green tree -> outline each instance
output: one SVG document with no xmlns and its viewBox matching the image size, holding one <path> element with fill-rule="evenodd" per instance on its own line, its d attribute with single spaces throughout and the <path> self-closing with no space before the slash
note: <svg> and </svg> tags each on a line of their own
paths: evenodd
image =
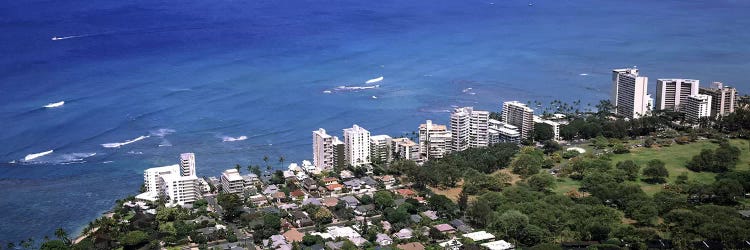
<svg viewBox="0 0 750 250">
<path fill-rule="evenodd" d="M 392 207 L 394 203 L 394 199 L 390 191 L 384 190 L 382 190 L 380 191 L 375 192 L 374 197 L 374 203 L 379 210 L 380 210 L 384 209 L 388 207 Z"/>
<path fill-rule="evenodd" d="M 556 180 L 555 177 L 548 173 L 545 172 L 533 175 L 526 180 L 528 185 L 533 189 L 537 191 L 547 192 L 554 188 L 556 184 Z"/>
<path fill-rule="evenodd" d="M 552 140 L 554 137 L 554 132 L 552 126 L 548 124 L 542 123 L 535 123 L 534 126 L 533 133 L 533 137 L 535 141 L 545 141 Z"/>
<path fill-rule="evenodd" d="M 529 217 L 519 211 L 515 210 L 510 210 L 501 214 L 493 223 L 493 227 L 502 232 L 507 236 L 517 240 L 521 238 L 525 229 L 529 224 Z"/>
<path fill-rule="evenodd" d="M 527 177 L 538 173 L 541 168 L 543 158 L 539 155 L 523 153 L 518 156 L 511 164 L 512 170 L 513 173 L 518 174 L 524 177 Z"/>
<path fill-rule="evenodd" d="M 655 159 L 648 162 L 646 167 L 643 170 L 643 176 L 647 178 L 648 181 L 653 182 L 663 182 L 665 178 L 669 176 L 669 171 L 665 168 L 665 164 L 662 160 Z"/>
<path fill-rule="evenodd" d="M 149 239 L 148 234 L 142 231 L 131 231 L 124 235 L 119 238 L 119 241 L 122 245 L 127 246 L 135 246 L 148 242 Z"/>
<path fill-rule="evenodd" d="M 71 248 L 65 243 L 61 240 L 53 240 L 49 241 L 44 241 L 40 247 L 41 250 L 66 250 Z"/>
<path fill-rule="evenodd" d="M 552 140 L 547 140 L 543 142 L 543 149 L 545 154 L 549 154 L 562 150 L 562 146 L 557 142 Z"/>
<path fill-rule="evenodd" d="M 635 181 L 637 178 L 640 171 L 640 166 L 637 165 L 634 161 L 630 160 L 624 160 L 626 161 L 619 162 L 616 164 L 616 168 L 623 170 L 626 174 L 628 180 Z"/>
<path fill-rule="evenodd" d="M 231 222 L 235 221 L 239 217 L 242 212 L 243 203 L 239 196 L 235 194 L 224 193 L 220 193 L 217 197 L 218 204 L 222 207 L 223 211 L 223 216 L 225 220 Z"/>
<path fill-rule="evenodd" d="M 313 217 L 317 223 L 322 224 L 330 223 L 332 221 L 333 215 L 331 211 L 327 208 L 323 207 L 320 207 L 315 213 Z"/>
</svg>

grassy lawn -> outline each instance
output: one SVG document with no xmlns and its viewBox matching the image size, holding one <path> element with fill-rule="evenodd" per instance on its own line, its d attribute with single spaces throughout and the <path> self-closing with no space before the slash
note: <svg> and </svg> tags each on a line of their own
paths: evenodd
<svg viewBox="0 0 750 250">
<path fill-rule="evenodd" d="M 709 140 L 704 140 L 684 145 L 679 145 L 675 144 L 668 147 L 638 148 L 632 149 L 630 153 L 626 154 L 614 155 L 611 157 L 613 165 L 621 161 L 632 160 L 642 168 L 645 167 L 647 162 L 653 159 L 659 159 L 664 162 L 669 174 L 668 182 L 673 182 L 677 176 L 683 173 L 687 173 L 689 179 L 705 183 L 712 183 L 716 174 L 704 172 L 699 173 L 688 170 L 685 166 L 694 156 L 699 154 L 702 149 L 714 149 L 719 146 L 713 143 Z M 750 169 L 750 147 L 747 140 L 734 139 L 729 142 L 741 150 L 740 160 L 737 165 L 736 170 L 745 170 Z M 558 185 L 556 192 L 562 194 L 578 187 L 579 183 L 568 178 L 560 178 L 557 183 Z M 647 194 L 653 194 L 662 189 L 662 184 L 649 184 L 638 180 L 637 182 Z"/>
</svg>

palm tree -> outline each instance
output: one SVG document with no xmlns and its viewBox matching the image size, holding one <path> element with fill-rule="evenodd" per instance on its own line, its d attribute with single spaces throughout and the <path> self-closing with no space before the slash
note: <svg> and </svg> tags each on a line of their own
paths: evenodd
<svg viewBox="0 0 750 250">
<path fill-rule="evenodd" d="M 281 168 L 283 168 L 283 164 L 285 160 L 284 156 L 283 155 L 279 157 L 279 160 Z"/>
<path fill-rule="evenodd" d="M 242 167 L 238 164 L 236 164 L 235 167 L 235 169 L 239 172 L 241 168 Z"/>
<path fill-rule="evenodd" d="M 269 157 L 266 155 L 264 155 L 263 160 L 265 162 L 267 170 L 270 172 L 271 168 L 268 164 Z"/>
</svg>

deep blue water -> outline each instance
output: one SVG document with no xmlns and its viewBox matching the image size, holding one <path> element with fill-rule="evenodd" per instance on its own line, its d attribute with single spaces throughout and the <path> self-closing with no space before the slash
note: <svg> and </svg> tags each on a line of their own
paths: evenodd
<svg viewBox="0 0 750 250">
<path fill-rule="evenodd" d="M 137 192 L 145 168 L 176 163 L 179 152 L 196 152 L 199 175 L 216 175 L 235 164 L 261 164 L 265 154 L 276 167 L 281 154 L 290 162 L 311 158 L 311 131 L 323 127 L 335 134 L 356 123 L 376 134 L 398 135 L 414 131 L 426 118 L 445 123 L 451 105 L 469 105 L 496 111 L 505 100 L 579 100 L 589 104 L 608 97 L 610 69 L 634 65 L 652 79 L 679 77 L 700 79 L 705 84 L 720 80 L 747 93 L 750 89 L 746 75 L 750 65 L 750 1 L 648 1 L 545 0 L 528 7 L 529 1 L 499 0 L 428 1 L 424 0 L 338 1 L 142 1 L 4 1 L 0 6 L 0 163 L 0 243 L 51 234 L 58 226 L 74 232 L 111 207 L 114 200 Z M 378 89 L 355 91 L 335 91 L 336 86 L 364 86 L 365 80 L 385 76 Z M 105 148 L 100 144 L 122 142 L 141 136 L 151 137 L 117 148 Z M 54 153 L 20 164 L 26 155 L 54 149 Z M 48 110 L 41 106 L 64 100 L 66 105 Z M 223 142 L 223 137 L 248 136 L 245 141 Z M 74 38 L 52 41 L 52 36 Z"/>
</svg>

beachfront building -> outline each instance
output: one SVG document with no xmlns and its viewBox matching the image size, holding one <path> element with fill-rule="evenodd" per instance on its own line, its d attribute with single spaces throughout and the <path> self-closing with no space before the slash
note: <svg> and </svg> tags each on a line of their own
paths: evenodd
<svg viewBox="0 0 750 250">
<path fill-rule="evenodd" d="M 386 163 L 391 161 L 392 157 L 392 153 L 391 146 L 393 140 L 390 136 L 386 135 L 376 135 L 370 137 L 371 161 L 381 163 Z"/>
<path fill-rule="evenodd" d="M 345 145 L 337 136 L 333 136 L 333 142 L 332 140 L 333 148 L 333 166 L 336 168 L 342 169 L 347 166 L 346 159 Z"/>
<path fill-rule="evenodd" d="M 701 94 L 697 94 L 687 98 L 686 104 L 683 109 L 687 120 L 691 122 L 698 122 L 701 118 L 710 117 L 711 113 L 712 96 L 708 95 Z"/>
<path fill-rule="evenodd" d="M 657 79 L 656 100 L 656 105 L 655 109 L 660 110 L 680 111 L 686 102 L 688 97 L 698 94 L 699 90 L 699 80 L 689 79 Z"/>
<path fill-rule="evenodd" d="M 627 68 L 623 69 L 617 69 L 613 70 L 613 75 L 612 79 L 613 85 L 611 103 L 615 108 L 615 113 L 626 118 L 638 118 L 644 115 L 650 110 L 649 105 L 649 97 L 647 93 L 648 83 L 648 78 L 644 76 L 639 76 L 639 70 L 636 68 Z"/>
<path fill-rule="evenodd" d="M 321 171 L 326 170 L 332 170 L 334 166 L 334 140 L 333 136 L 327 134 L 325 129 L 321 128 L 312 132 L 313 138 L 313 165 Z"/>
<path fill-rule="evenodd" d="M 409 138 L 396 138 L 392 140 L 392 144 L 393 154 L 395 158 L 403 159 L 408 160 L 417 160 L 419 157 L 419 146 Z"/>
<path fill-rule="evenodd" d="M 243 178 L 240 174 L 238 170 L 233 168 L 234 169 L 228 169 L 222 172 L 221 179 L 222 188 L 222 192 L 227 193 L 236 194 L 242 197 L 244 189 L 244 184 L 245 182 Z"/>
<path fill-rule="evenodd" d="M 345 159 L 348 164 L 356 167 L 366 165 L 371 163 L 370 132 L 367 130 L 355 124 L 352 128 L 347 128 L 343 130 L 344 137 Z"/>
<path fill-rule="evenodd" d="M 488 132 L 489 136 L 489 144 L 492 145 L 500 143 L 517 143 L 517 144 L 521 142 L 520 137 L 520 132 L 518 127 L 496 120 L 490 118 Z"/>
<path fill-rule="evenodd" d="M 451 135 L 451 151 L 456 152 L 465 150 L 469 148 L 484 147 L 488 146 L 489 142 L 488 133 L 488 128 L 489 112 L 474 110 L 472 107 L 455 108 L 450 117 Z"/>
<path fill-rule="evenodd" d="M 724 86 L 724 84 L 720 82 L 714 82 L 711 88 L 699 88 L 699 94 L 703 94 L 711 96 L 711 117 L 723 116 L 734 112 L 738 105 L 739 95 L 736 89 L 728 86 Z"/>
<path fill-rule="evenodd" d="M 425 160 L 429 160 L 433 158 L 441 158 L 450 152 L 451 146 L 451 131 L 449 131 L 445 125 L 433 124 L 431 120 L 427 120 L 425 124 L 420 124 L 419 129 L 419 147 L 420 157 Z"/>
<path fill-rule="evenodd" d="M 180 165 L 170 165 L 167 166 L 151 168 L 144 170 L 144 184 L 147 192 L 152 192 L 155 197 L 162 191 L 159 183 L 162 176 L 166 175 L 179 174 L 180 170 Z"/>
<path fill-rule="evenodd" d="M 184 153 L 180 155 L 180 167 L 181 175 L 184 176 L 188 176 L 195 175 L 195 154 L 193 153 Z"/>
<path fill-rule="evenodd" d="M 167 175 L 162 175 L 159 184 L 163 194 L 167 201 L 167 205 L 177 205 L 184 206 L 193 203 L 200 198 L 201 192 L 199 179 L 195 174 L 186 176 L 175 174 L 169 174 Z"/>
<path fill-rule="evenodd" d="M 560 123 L 553 121 L 540 118 L 542 117 L 537 116 L 533 116 L 534 122 L 537 124 L 542 124 L 546 126 L 550 126 L 552 128 L 553 134 L 553 140 L 558 141 L 562 140 L 561 139 L 560 134 Z"/>
<path fill-rule="evenodd" d="M 503 107 L 502 118 L 504 123 L 509 124 L 515 126 L 519 129 L 521 140 L 529 138 L 532 136 L 534 122 L 533 118 L 534 110 L 528 107 L 524 104 L 520 102 L 516 101 L 509 101 L 503 103 Z"/>
</svg>

